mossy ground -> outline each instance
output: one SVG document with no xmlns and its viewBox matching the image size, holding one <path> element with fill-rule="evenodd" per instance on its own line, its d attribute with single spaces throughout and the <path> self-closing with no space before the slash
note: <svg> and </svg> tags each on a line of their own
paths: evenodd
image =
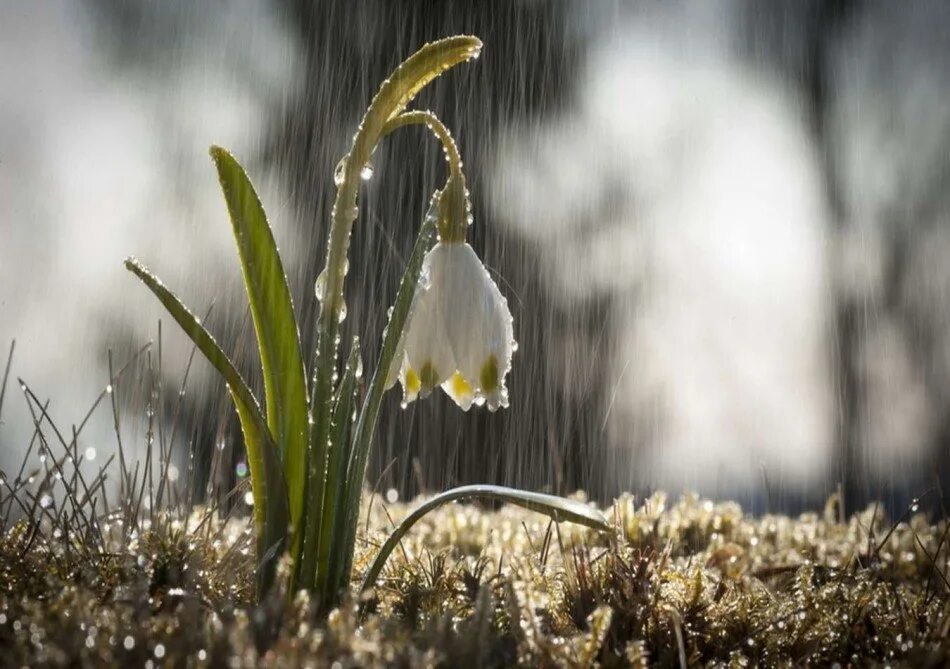
<svg viewBox="0 0 950 669">
<path fill-rule="evenodd" d="M 839 523 L 832 504 L 822 515 L 748 517 L 734 504 L 718 504 L 689 497 L 672 502 L 659 495 L 642 501 L 625 496 L 604 512 L 614 517 L 615 533 L 608 537 L 509 506 L 493 510 L 467 504 L 443 508 L 422 521 L 394 554 L 374 592 L 332 613 L 327 624 L 315 623 L 308 598 L 277 592 L 260 605 L 253 605 L 252 543 L 246 520 L 196 510 L 187 516 L 148 514 L 152 520 L 136 524 L 122 510 L 89 522 L 84 536 L 80 518 L 63 525 L 69 507 L 44 509 L 37 522 L 8 522 L 0 546 L 0 662 L 4 666 L 410 666 L 695 666 L 869 665 L 944 666 L 950 663 L 947 523 L 916 514 L 894 524 L 873 508 Z M 356 563 L 358 577 L 391 525 L 410 507 L 375 499 Z"/>
</svg>

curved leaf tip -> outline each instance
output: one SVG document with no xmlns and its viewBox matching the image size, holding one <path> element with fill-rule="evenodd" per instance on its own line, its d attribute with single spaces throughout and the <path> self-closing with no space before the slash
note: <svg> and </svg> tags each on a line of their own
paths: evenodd
<svg viewBox="0 0 950 669">
<path fill-rule="evenodd" d="M 404 519 L 394 530 L 381 547 L 366 573 L 361 588 L 362 592 L 374 585 L 388 557 L 412 526 L 428 513 L 445 504 L 459 500 L 477 498 L 497 500 L 547 515 L 557 522 L 569 522 L 586 526 L 598 532 L 610 532 L 611 526 L 606 517 L 598 510 L 582 502 L 551 495 L 492 485 L 468 485 L 448 490 L 425 501 Z"/>
</svg>

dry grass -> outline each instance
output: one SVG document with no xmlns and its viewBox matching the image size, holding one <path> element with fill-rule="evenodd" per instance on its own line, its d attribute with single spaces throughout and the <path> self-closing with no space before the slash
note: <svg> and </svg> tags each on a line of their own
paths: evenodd
<svg viewBox="0 0 950 669">
<path fill-rule="evenodd" d="M 639 503 L 627 496 L 613 505 L 616 533 L 608 538 L 570 525 L 554 526 L 541 516 L 510 507 L 495 510 L 459 505 L 437 511 L 422 522 L 394 555 L 374 593 L 333 613 L 326 624 L 316 624 L 308 598 L 279 592 L 259 606 L 252 605 L 251 545 L 246 520 L 199 509 L 184 517 L 171 512 L 150 514 L 151 519 L 132 524 L 118 511 L 99 517 L 95 534 L 62 531 L 70 505 L 36 507 L 33 520 L 9 521 L 0 548 L 0 662 L 5 666 L 145 665 L 204 666 L 325 666 L 339 661 L 342 666 L 545 666 L 708 665 L 731 666 L 820 664 L 943 666 L 950 661 L 946 521 L 933 524 L 920 514 L 892 524 L 873 508 L 840 524 L 831 509 L 823 515 L 745 517 L 737 506 L 685 498 L 671 505 L 661 494 Z M 409 507 L 374 501 L 356 568 L 361 572 L 379 540 Z"/>
<path fill-rule="evenodd" d="M 254 604 L 253 544 L 242 487 L 227 496 L 212 492 L 219 506 L 193 509 L 168 476 L 175 436 L 154 428 L 150 403 L 146 457 L 139 465 L 126 458 L 117 435 L 117 457 L 86 463 L 77 443 L 85 421 L 69 432 L 56 427 L 31 389 L 20 384 L 37 429 L 18 471 L 0 472 L 0 667 L 49 666 L 448 666 L 803 666 L 950 666 L 950 549 L 946 513 L 936 522 L 913 507 L 892 522 L 875 506 L 841 523 L 834 498 L 820 515 L 748 517 L 736 506 L 687 497 L 672 503 L 660 494 L 645 500 L 623 497 L 605 512 L 614 519 L 614 532 L 606 536 L 513 507 L 447 506 L 425 517 L 400 544 L 374 590 L 320 620 L 315 602 L 278 588 L 262 603 Z M 411 506 L 366 499 L 355 563 L 358 580 L 381 541 Z M 109 385 L 90 410 L 111 404 L 118 431 L 117 383 L 131 363 L 111 375 Z M 118 478 L 119 500 L 108 503 L 106 476 Z M 144 347 L 134 359 L 148 364 L 146 378 L 159 378 Z M 163 397 L 159 385 L 145 396 Z M 7 385 L 0 381 L 0 406 Z M 285 563 L 278 582 L 287 582 Z"/>
</svg>

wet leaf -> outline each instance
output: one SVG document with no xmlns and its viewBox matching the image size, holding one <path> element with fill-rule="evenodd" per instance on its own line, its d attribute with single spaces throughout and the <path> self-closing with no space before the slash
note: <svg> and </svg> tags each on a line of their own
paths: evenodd
<svg viewBox="0 0 950 669">
<path fill-rule="evenodd" d="M 257 538 L 258 558 L 260 562 L 258 573 L 259 595 L 272 585 L 277 556 L 281 554 L 287 533 L 288 521 L 287 491 L 278 452 L 257 402 L 243 378 L 212 336 L 179 299 L 162 282 L 137 260 L 130 258 L 125 261 L 126 267 L 142 280 L 225 380 L 237 410 L 245 439 L 254 497 L 254 519 Z"/>
<path fill-rule="evenodd" d="M 286 277 L 272 231 L 259 198 L 244 170 L 230 153 L 214 145 L 210 151 L 216 166 L 232 223 L 255 328 L 264 378 L 266 417 L 270 432 L 281 453 L 289 500 L 290 519 L 294 529 L 302 527 L 306 480 L 308 437 L 308 408 L 306 374 L 300 347 L 298 329 Z M 302 532 L 293 532 L 295 547 L 302 537 Z"/>
<path fill-rule="evenodd" d="M 571 522 L 587 526 L 599 531 L 608 532 L 611 526 L 601 512 L 581 502 L 560 497 L 499 486 L 487 485 L 472 485 L 451 489 L 433 497 L 423 503 L 400 523 L 384 543 L 367 572 L 362 583 L 361 590 L 365 590 L 373 586 L 389 555 L 412 526 L 428 513 L 446 504 L 456 501 L 475 498 L 496 500 L 519 506 L 548 515 L 557 522 Z"/>
</svg>

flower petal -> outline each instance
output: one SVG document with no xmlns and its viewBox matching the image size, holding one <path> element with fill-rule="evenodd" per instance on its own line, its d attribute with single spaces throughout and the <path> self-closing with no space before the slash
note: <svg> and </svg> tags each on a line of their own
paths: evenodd
<svg viewBox="0 0 950 669">
<path fill-rule="evenodd" d="M 424 398 L 437 386 L 452 376 L 457 367 L 451 345 L 446 332 L 442 310 L 444 285 L 442 277 L 446 264 L 446 259 L 437 244 L 426 257 L 422 270 L 428 277 L 420 286 L 414 298 L 405 335 L 405 359 L 400 374 L 406 401 L 412 401 L 418 393 Z"/>
<path fill-rule="evenodd" d="M 505 299 L 472 248 L 466 243 L 439 242 L 427 255 L 423 265 L 423 279 L 414 297 L 399 353 L 389 376 L 394 376 L 397 362 L 404 391 L 404 403 L 412 402 L 420 394 L 423 398 L 438 384 L 464 410 L 487 403 L 490 411 L 508 405 L 505 378 L 510 368 L 514 345 L 512 316 Z"/>
<path fill-rule="evenodd" d="M 505 299 L 472 248 L 467 244 L 456 244 L 452 251 L 453 272 L 451 276 L 451 285 L 442 296 L 447 300 L 452 295 L 452 300 L 444 305 L 445 324 L 461 377 L 475 389 L 476 400 L 487 400 L 491 409 L 507 405 L 507 392 L 504 387 L 504 380 L 510 368 L 514 344 L 512 316 Z"/>
<path fill-rule="evenodd" d="M 471 382 L 464 378 L 460 372 L 456 371 L 452 376 L 441 385 L 443 391 L 464 411 L 468 411 L 472 405 L 476 398 L 476 389 Z"/>
</svg>

